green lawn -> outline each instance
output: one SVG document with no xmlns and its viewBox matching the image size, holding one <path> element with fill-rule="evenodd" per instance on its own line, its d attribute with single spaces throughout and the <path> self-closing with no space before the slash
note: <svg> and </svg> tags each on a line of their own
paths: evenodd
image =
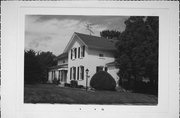
<svg viewBox="0 0 180 118">
<path fill-rule="evenodd" d="M 76 88 L 71 88 L 59 87 L 55 85 L 47 84 L 40 84 L 36 85 L 25 85 L 24 92 L 24 102 L 27 103 L 56 103 L 75 104 L 122 104 L 147 105 L 157 105 L 158 101 L 156 96 L 152 95 L 143 94 L 126 92 L 108 91 L 87 91 L 87 92 L 84 90 Z"/>
</svg>

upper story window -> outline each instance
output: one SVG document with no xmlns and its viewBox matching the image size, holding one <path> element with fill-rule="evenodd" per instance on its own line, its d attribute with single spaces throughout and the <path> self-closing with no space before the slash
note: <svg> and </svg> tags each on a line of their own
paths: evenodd
<svg viewBox="0 0 180 118">
<path fill-rule="evenodd" d="M 80 46 L 82 47 L 78 47 L 78 58 L 81 58 L 85 56 L 85 46 Z"/>
<path fill-rule="evenodd" d="M 73 60 L 77 58 L 77 57 L 80 58 L 84 57 L 85 55 L 85 46 L 81 46 L 81 47 L 71 49 L 71 59 Z"/>
<path fill-rule="evenodd" d="M 85 55 L 85 46 L 81 46 L 80 49 L 81 49 L 80 53 L 80 57 L 84 57 Z"/>
<path fill-rule="evenodd" d="M 71 59 L 76 59 L 77 52 L 77 48 L 73 48 L 72 50 L 71 48 Z"/>
</svg>

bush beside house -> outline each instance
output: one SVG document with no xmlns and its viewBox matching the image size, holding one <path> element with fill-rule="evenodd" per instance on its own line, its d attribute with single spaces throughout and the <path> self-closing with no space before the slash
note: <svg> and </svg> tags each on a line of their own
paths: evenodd
<svg viewBox="0 0 180 118">
<path fill-rule="evenodd" d="M 97 90 L 115 90 L 116 84 L 115 80 L 114 79 L 110 74 L 105 71 L 100 71 L 93 75 L 92 79 L 91 77 L 90 85 L 91 87 Z"/>
</svg>

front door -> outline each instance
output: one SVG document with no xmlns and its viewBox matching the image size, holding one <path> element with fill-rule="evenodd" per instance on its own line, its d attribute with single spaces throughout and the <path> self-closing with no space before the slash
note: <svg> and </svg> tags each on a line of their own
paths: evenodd
<svg viewBox="0 0 180 118">
<path fill-rule="evenodd" d="M 61 80 L 60 78 L 61 82 L 66 82 L 67 80 L 67 70 L 61 70 L 61 78 L 60 76 Z"/>
<path fill-rule="evenodd" d="M 64 70 L 64 82 L 67 82 L 67 70 Z"/>
</svg>

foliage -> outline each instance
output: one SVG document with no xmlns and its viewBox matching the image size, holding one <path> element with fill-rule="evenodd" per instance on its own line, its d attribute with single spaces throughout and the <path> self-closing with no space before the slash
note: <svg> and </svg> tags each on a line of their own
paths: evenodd
<svg viewBox="0 0 180 118">
<path fill-rule="evenodd" d="M 57 85 L 60 84 L 60 80 L 59 80 L 56 78 L 54 78 L 52 82 L 54 82 L 52 83 Z"/>
<path fill-rule="evenodd" d="M 25 53 L 25 57 L 24 70 L 24 83 L 27 84 L 43 83 L 47 82 L 47 75 L 48 67 L 55 65 L 56 62 L 54 60 L 55 56 L 50 52 L 44 52 L 38 53 L 33 50 L 27 50 L 23 53 Z"/>
<path fill-rule="evenodd" d="M 77 81 L 73 80 L 71 80 L 70 83 L 71 87 L 72 87 L 76 88 L 78 85 Z"/>
<path fill-rule="evenodd" d="M 55 66 L 57 62 L 55 60 L 56 56 L 51 53 L 53 52 L 38 52 L 37 57 L 39 65 L 40 63 L 41 73 L 41 79 L 43 83 L 46 83 L 48 80 L 48 67 Z"/>
<path fill-rule="evenodd" d="M 109 30 L 105 30 L 101 32 L 100 31 L 100 36 L 108 39 L 118 38 L 119 37 L 121 33 L 119 31 Z"/>
<path fill-rule="evenodd" d="M 153 88 L 157 88 L 158 78 L 158 25 L 159 25 L 158 21 L 158 17 L 130 17 L 129 19 L 125 21 L 126 26 L 125 31 L 122 32 L 116 45 L 117 49 L 116 56 L 117 67 L 120 69 L 119 73 L 118 73 L 121 79 L 127 79 L 129 83 L 131 79 L 132 80 L 134 81 L 134 90 L 139 86 L 135 85 L 137 84 L 137 79 L 141 79 L 143 77 L 148 77 L 150 80 L 150 85 L 155 87 Z"/>
<path fill-rule="evenodd" d="M 91 79 L 90 82 L 90 86 L 95 89 L 100 90 L 115 90 L 116 84 L 115 80 L 114 79 L 110 74 L 105 71 L 100 71 L 96 73 L 95 73 Z"/>
<path fill-rule="evenodd" d="M 64 86 L 69 87 L 70 87 L 70 84 L 69 83 L 65 83 Z"/>
<path fill-rule="evenodd" d="M 86 88 L 82 85 L 78 85 L 77 88 L 84 89 Z"/>
</svg>

